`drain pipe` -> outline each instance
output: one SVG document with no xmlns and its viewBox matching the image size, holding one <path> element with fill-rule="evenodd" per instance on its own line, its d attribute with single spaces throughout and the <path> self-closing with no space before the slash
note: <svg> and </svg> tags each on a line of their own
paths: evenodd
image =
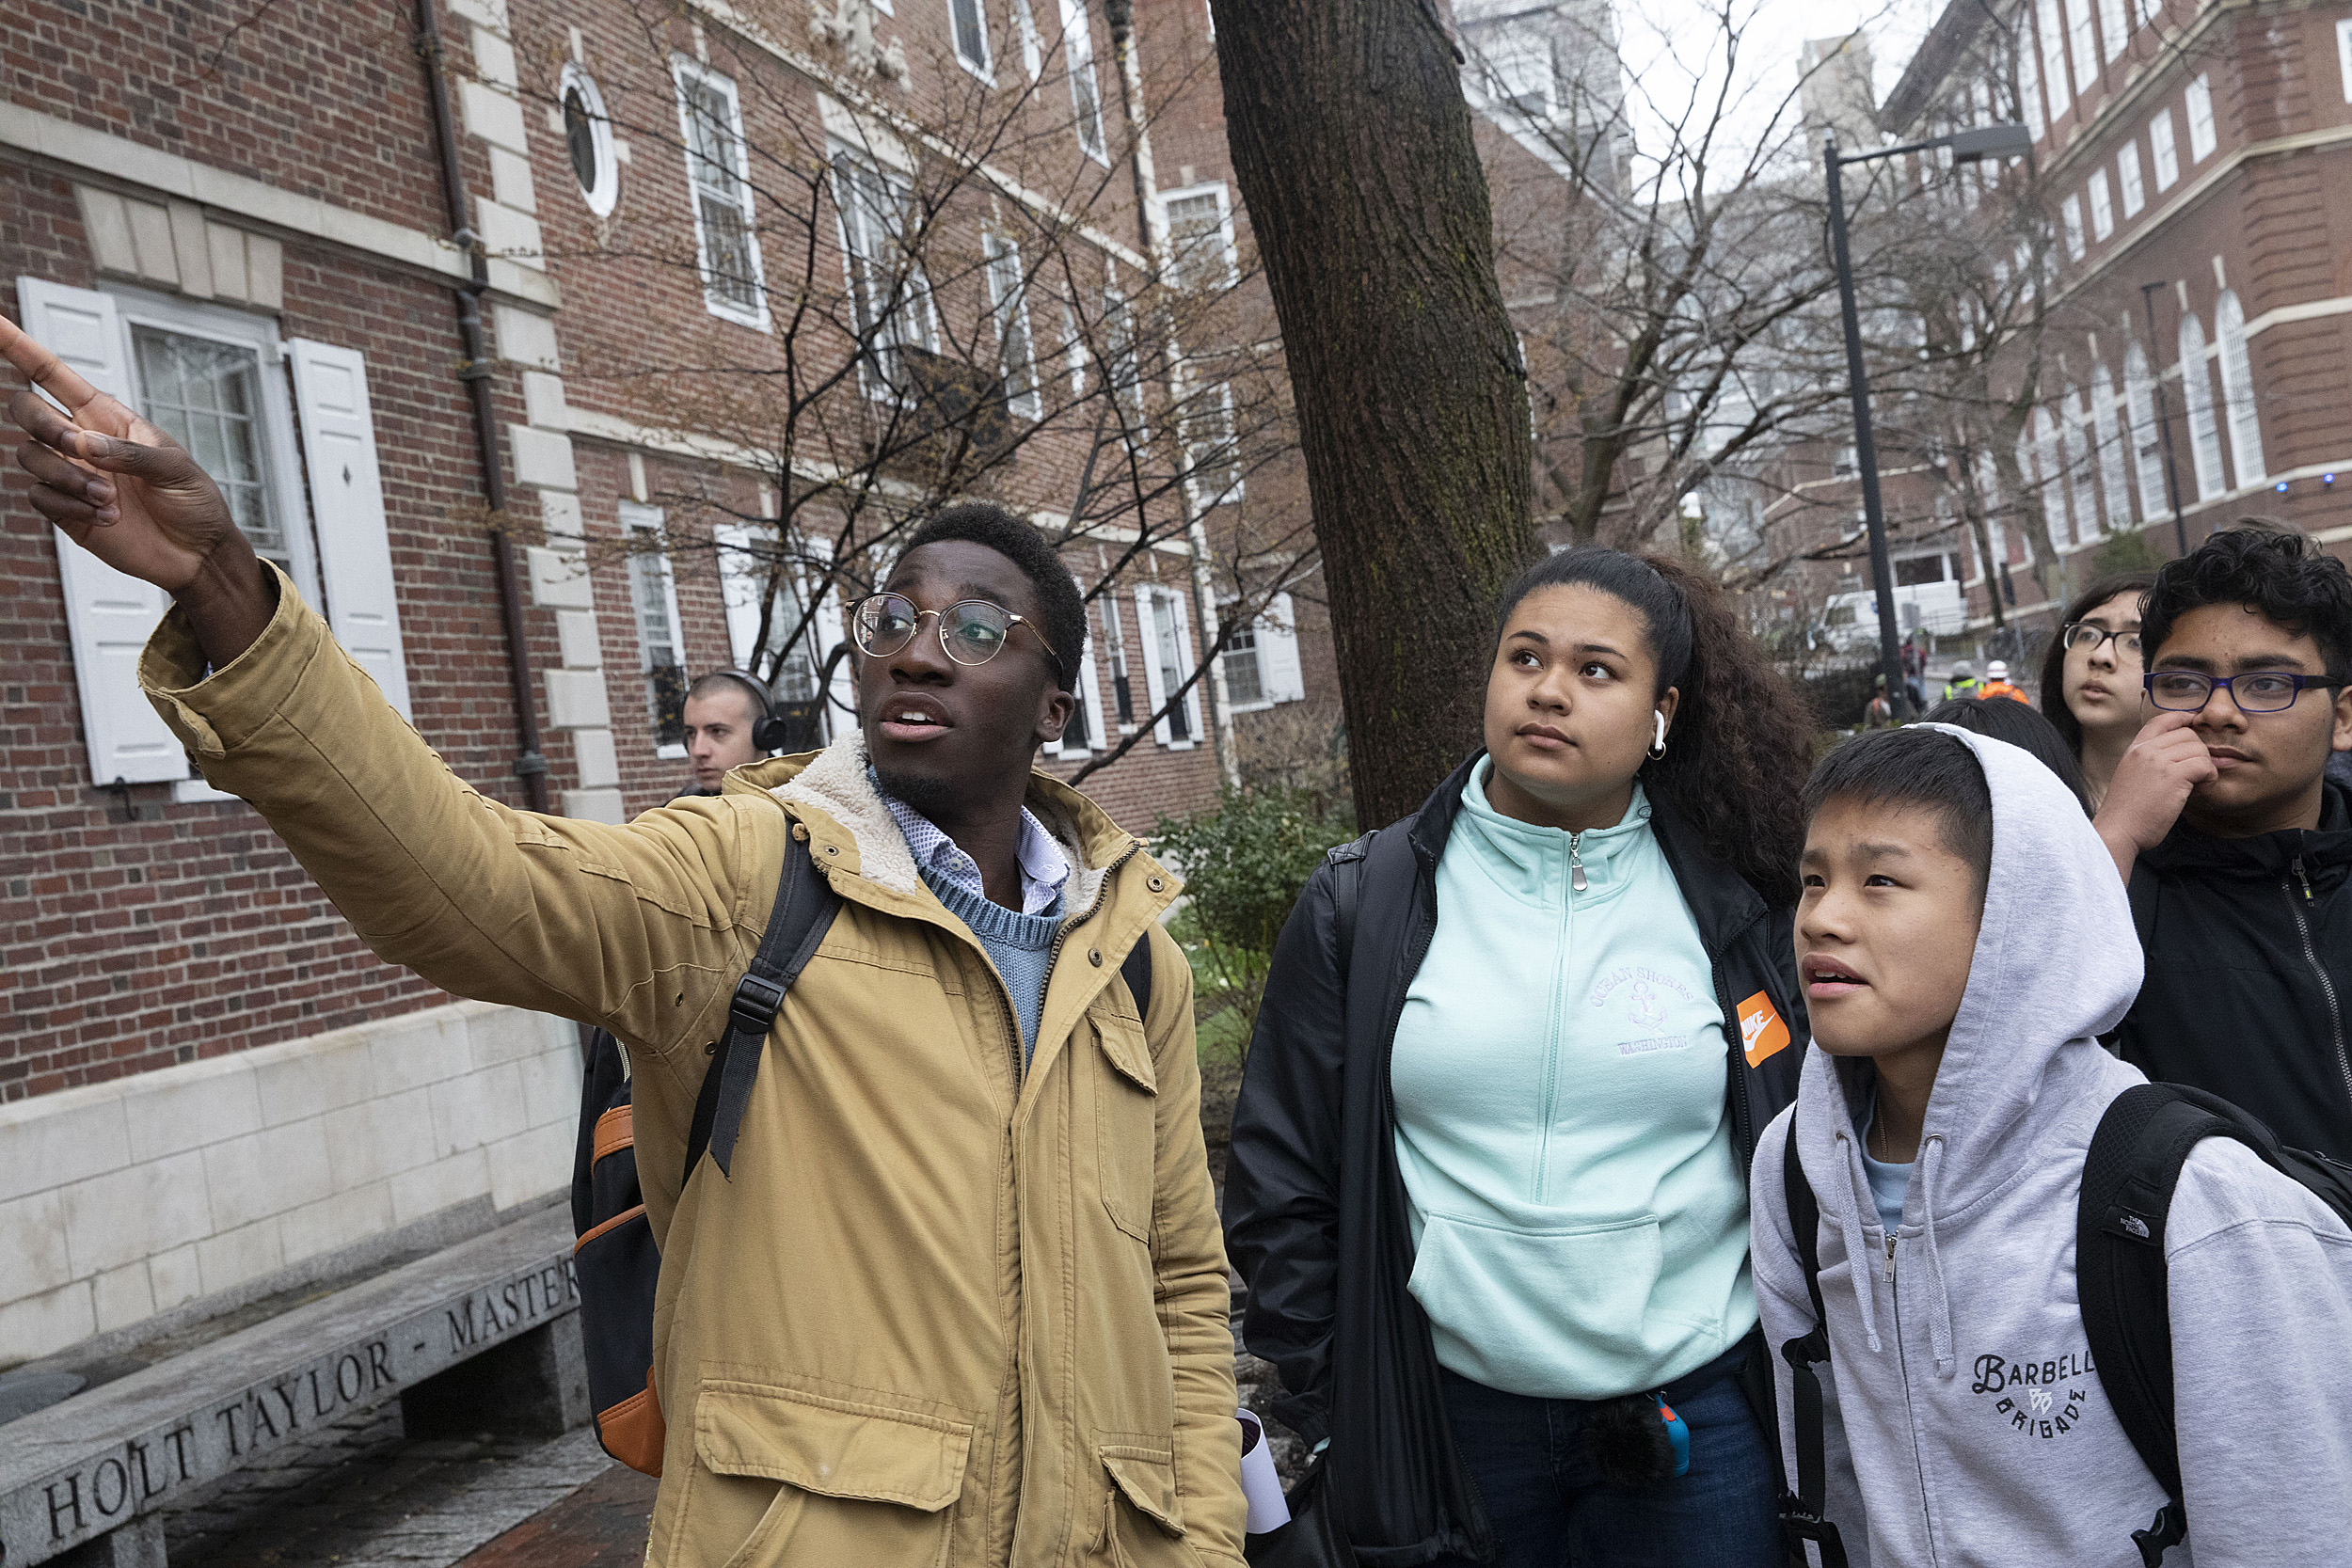
<svg viewBox="0 0 2352 1568">
<path fill-rule="evenodd" d="M 1122 115 L 1130 135 L 1130 165 L 1136 191 L 1141 238 L 1155 280 L 1164 277 L 1170 255 L 1165 210 L 1159 200 L 1133 26 L 1133 0 L 1106 0 L 1105 9 L 1120 73 Z M 1211 572 L 1208 535 L 1185 483 L 1176 486 L 1176 499 L 1190 550 L 1195 617 L 1206 648 L 1217 650 L 1222 637 Z M 1226 784 L 1239 788 L 1240 777 L 1232 741 L 1232 720 L 1221 657 L 1212 652 L 1209 674 L 1212 749 Z M 1168 381 L 1171 399 L 1180 408 L 1189 389 L 1189 368 L 1179 349 L 1163 303 L 1156 327 L 1169 356 Z M 1182 454 L 1182 430 L 1176 432 Z"/>
<path fill-rule="evenodd" d="M 417 0 L 415 47 L 423 67 L 439 154 L 441 183 L 453 240 L 469 257 L 471 276 L 453 289 L 464 356 L 457 373 L 466 384 L 471 408 L 486 500 L 491 516 L 490 531 L 503 630 L 508 648 L 520 754 L 513 771 L 523 780 L 530 809 L 544 814 L 550 812 L 547 760 L 542 752 L 519 585 L 506 523 L 507 502 L 490 382 L 493 361 L 486 356 L 480 300 L 488 286 L 486 261 L 478 235 L 470 227 L 457 140 L 447 87 L 443 43 L 437 23 L 437 0 Z"/>
</svg>

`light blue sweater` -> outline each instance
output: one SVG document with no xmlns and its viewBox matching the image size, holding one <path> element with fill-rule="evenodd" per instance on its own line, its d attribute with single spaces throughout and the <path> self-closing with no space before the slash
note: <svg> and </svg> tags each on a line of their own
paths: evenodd
<svg viewBox="0 0 2352 1568">
<path fill-rule="evenodd" d="M 1725 1102 L 1727 1049 L 1709 961 L 1649 821 L 1651 808 L 1638 786 L 1621 824 L 1575 835 L 1503 817 L 1485 797 L 1490 762 L 1474 773 L 1438 870 L 1438 927 L 1399 1020 L 1392 1058 L 1397 1146 L 1417 1252 L 1409 1288 L 1431 1319 L 1439 1363 L 1481 1384 L 1525 1396 L 1594 1400 L 1655 1388 L 1700 1367 L 1738 1343 L 1756 1321 L 1747 1257 L 1748 1208 Z"/>
<path fill-rule="evenodd" d="M 963 922 L 989 955 L 1004 981 L 1016 1012 L 1022 1035 L 1025 1066 L 1033 1053 L 1044 986 L 1049 977 L 1054 942 L 1061 924 L 1062 900 L 1057 896 L 1050 909 L 1034 916 L 999 906 L 927 864 L 918 869 L 923 879 L 946 909 Z"/>
</svg>

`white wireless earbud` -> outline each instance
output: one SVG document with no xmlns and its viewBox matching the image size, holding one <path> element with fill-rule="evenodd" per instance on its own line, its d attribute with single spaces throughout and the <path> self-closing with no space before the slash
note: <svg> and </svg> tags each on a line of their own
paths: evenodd
<svg viewBox="0 0 2352 1568">
<path fill-rule="evenodd" d="M 1665 750 L 1667 721 L 1662 710 L 1654 710 L 1655 729 L 1655 741 L 1647 753 L 1653 759 L 1663 757 Z"/>
</svg>

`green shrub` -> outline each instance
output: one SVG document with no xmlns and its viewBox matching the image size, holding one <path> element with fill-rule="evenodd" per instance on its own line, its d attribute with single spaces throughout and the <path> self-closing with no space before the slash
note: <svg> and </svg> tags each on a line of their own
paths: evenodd
<svg viewBox="0 0 2352 1568">
<path fill-rule="evenodd" d="M 1216 808 L 1183 818 L 1160 818 L 1153 847 L 1184 877 L 1188 906 L 1180 926 L 1193 946 L 1197 993 L 1207 1015 L 1238 1008 L 1238 1018 L 1220 1038 L 1237 1032 L 1245 1047 L 1278 937 L 1308 879 L 1330 847 L 1355 837 L 1352 810 L 1319 792 L 1273 785 L 1246 789 L 1225 788 Z"/>
</svg>

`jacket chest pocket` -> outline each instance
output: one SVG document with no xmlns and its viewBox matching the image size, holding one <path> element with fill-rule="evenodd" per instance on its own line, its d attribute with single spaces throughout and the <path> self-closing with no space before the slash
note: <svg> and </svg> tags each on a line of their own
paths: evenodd
<svg viewBox="0 0 2352 1568">
<path fill-rule="evenodd" d="M 1088 1014 L 1099 1047 L 1092 1075 L 1098 1178 L 1108 1216 L 1120 1230 L 1148 1244 L 1153 1204 L 1156 1132 L 1156 1075 L 1140 1022 L 1099 1006 Z"/>
<path fill-rule="evenodd" d="M 942 1568 L 948 1562 L 953 1505 L 961 1494 L 973 1430 L 970 1424 L 924 1415 L 820 1399 L 794 1390 L 732 1382 L 705 1383 L 696 1399 L 695 1459 L 672 1561 L 731 1568 L 764 1568 L 787 1561 L 858 1564 L 860 1568 Z"/>
</svg>

